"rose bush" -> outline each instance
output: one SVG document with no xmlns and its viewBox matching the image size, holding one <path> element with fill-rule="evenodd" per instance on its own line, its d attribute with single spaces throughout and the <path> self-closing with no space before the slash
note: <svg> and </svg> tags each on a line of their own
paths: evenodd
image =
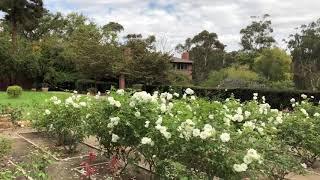
<svg viewBox="0 0 320 180">
<path fill-rule="evenodd" d="M 107 97 L 102 97 L 92 108 L 94 113 L 87 124 L 91 126 L 92 134 L 97 136 L 100 143 L 109 156 L 115 155 L 126 162 L 131 161 L 139 162 L 142 158 L 150 169 L 158 173 L 172 168 L 172 164 L 180 168 L 184 166 L 184 171 L 178 172 L 184 172 L 186 176 L 201 176 L 205 174 L 210 177 L 216 176 L 229 179 L 236 178 L 264 176 L 278 178 L 282 178 L 291 171 L 297 172 L 301 170 L 299 162 L 289 151 L 289 146 L 278 140 L 277 135 L 277 128 L 283 121 L 285 114 L 275 109 L 271 109 L 269 105 L 262 100 L 258 102 L 256 93 L 253 97 L 254 100 L 243 104 L 232 98 L 222 102 L 216 101 L 212 102 L 202 99 L 196 99 L 191 89 L 187 89 L 184 94 L 159 93 L 149 94 L 145 92 L 127 93 L 121 91 L 113 92 Z M 164 175 L 175 176 L 169 173 L 159 174 Z"/>
<path fill-rule="evenodd" d="M 40 131 L 44 131 L 53 137 L 57 138 L 57 145 L 63 145 L 67 151 L 71 152 L 75 151 L 78 143 L 82 141 L 88 132 L 86 120 L 89 116 L 88 110 L 91 102 L 91 98 L 84 97 L 80 95 L 74 94 L 66 99 L 60 99 L 54 96 L 49 100 L 47 100 L 47 104 L 41 109 L 37 112 L 33 113 L 33 119 L 32 123 L 33 127 Z"/>
<path fill-rule="evenodd" d="M 290 146 L 293 153 L 300 158 L 301 158 L 302 162 L 310 166 L 319 158 L 320 154 L 320 111 L 320 107 L 308 101 L 315 97 L 308 98 L 306 95 L 302 94 L 301 97 L 305 100 L 298 102 L 294 99 L 290 99 L 294 110 L 288 117 L 287 115 L 285 119 L 279 130 L 279 139 Z"/>
<path fill-rule="evenodd" d="M 319 117 L 316 113 L 318 107 L 306 102 L 295 106 L 294 112 L 283 112 L 272 108 L 266 103 L 264 97 L 259 98 L 257 94 L 253 94 L 252 100 L 242 103 L 236 99 L 232 98 L 221 101 L 208 101 L 194 96 L 193 90 L 188 88 L 183 94 L 169 93 L 126 92 L 122 90 L 112 91 L 107 96 L 83 97 L 75 95 L 65 100 L 51 99 L 48 106 L 40 113 L 34 123 L 37 128 L 53 133 L 58 137 L 65 135 L 79 143 L 87 135 L 93 135 L 97 137 L 104 154 L 122 165 L 120 173 L 125 169 L 128 163 L 145 163 L 146 167 L 163 177 L 171 179 L 178 177 L 185 177 L 199 179 L 216 176 L 224 179 L 259 178 L 282 179 L 290 172 L 303 172 L 300 159 L 293 150 L 295 144 L 290 142 L 300 143 L 296 148 L 302 148 L 309 153 L 316 153 L 316 148 L 312 149 L 309 141 L 299 136 L 305 131 L 304 127 L 310 127 L 312 133 L 320 127 L 316 123 Z M 312 120 L 313 124 L 300 127 L 289 124 L 300 118 L 301 123 Z M 297 129 L 293 131 L 298 134 L 291 137 L 283 137 L 290 136 L 289 126 Z M 316 143 L 315 134 L 312 135 L 312 142 Z M 312 119 L 308 114 L 313 114 Z M 303 105 L 305 111 L 301 110 Z"/>
</svg>

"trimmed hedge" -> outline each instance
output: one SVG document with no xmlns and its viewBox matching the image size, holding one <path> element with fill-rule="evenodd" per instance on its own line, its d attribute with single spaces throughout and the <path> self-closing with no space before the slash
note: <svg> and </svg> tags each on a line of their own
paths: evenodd
<svg viewBox="0 0 320 180">
<path fill-rule="evenodd" d="M 22 89 L 20 86 L 16 85 L 12 86 L 9 86 L 6 91 L 9 97 L 15 98 L 20 96 L 21 95 L 23 90 Z"/>
<path fill-rule="evenodd" d="M 235 89 L 216 89 L 210 88 L 194 87 L 190 87 L 194 90 L 196 95 L 203 98 L 211 100 L 220 100 L 228 98 L 233 96 L 243 102 L 248 100 L 252 100 L 253 96 L 253 93 L 258 93 L 260 98 L 265 95 L 266 102 L 270 104 L 272 108 L 276 108 L 280 109 L 291 108 L 290 98 L 294 98 L 297 100 L 302 100 L 301 94 L 305 94 L 309 96 L 307 97 L 313 96 L 315 97 L 311 100 L 315 103 L 319 103 L 320 97 L 320 92 L 305 91 L 293 90 L 282 90 L 260 89 L 234 88 Z M 171 92 L 184 93 L 184 90 L 189 87 L 176 86 L 159 86 L 145 85 L 143 88 L 144 91 L 151 93 L 155 91 L 164 92 Z"/>
<path fill-rule="evenodd" d="M 104 92 L 107 90 L 110 90 L 112 85 L 114 84 L 110 83 L 109 83 L 101 81 L 96 81 L 89 79 L 80 79 L 76 81 L 76 90 L 83 93 L 83 92 L 87 93 L 90 88 L 95 88 L 99 91 L 103 93 Z"/>
</svg>

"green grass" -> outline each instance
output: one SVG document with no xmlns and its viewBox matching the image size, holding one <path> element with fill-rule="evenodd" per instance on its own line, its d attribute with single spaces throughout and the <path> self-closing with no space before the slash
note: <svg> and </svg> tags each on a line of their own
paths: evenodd
<svg viewBox="0 0 320 180">
<path fill-rule="evenodd" d="M 68 97 L 70 94 L 71 93 L 61 92 L 40 92 L 24 91 L 20 97 L 15 98 L 11 98 L 5 93 L 7 92 L 0 92 L 0 106 L 5 106 L 9 105 L 11 107 L 15 108 L 19 108 L 23 109 L 24 112 L 32 110 L 36 110 L 36 108 L 44 104 L 46 99 L 50 99 L 52 96 L 56 96 L 60 98 Z"/>
</svg>

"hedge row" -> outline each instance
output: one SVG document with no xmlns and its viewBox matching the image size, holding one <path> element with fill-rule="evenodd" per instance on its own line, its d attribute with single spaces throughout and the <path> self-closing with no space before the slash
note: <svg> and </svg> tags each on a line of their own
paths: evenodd
<svg viewBox="0 0 320 180">
<path fill-rule="evenodd" d="M 191 87 L 195 92 L 196 96 L 211 100 L 219 100 L 228 98 L 233 96 L 238 99 L 242 102 L 250 100 L 253 98 L 253 93 L 258 93 L 260 97 L 265 96 L 266 102 L 270 104 L 272 108 L 283 109 L 287 108 L 291 108 L 290 99 L 294 98 L 297 100 L 302 100 L 301 94 L 305 94 L 309 97 L 313 96 L 314 98 L 311 100 L 315 103 L 319 103 L 320 97 L 320 92 L 305 91 L 293 90 L 282 90 L 260 89 L 248 89 L 244 88 L 224 89 L 205 88 L 199 87 Z M 162 86 L 144 85 L 143 90 L 151 93 L 155 91 L 164 92 L 171 92 L 184 93 L 184 90 L 188 87 L 176 86 Z"/>
<path fill-rule="evenodd" d="M 86 92 L 88 92 L 88 89 L 92 88 L 96 88 L 97 91 L 104 92 L 111 89 L 111 86 L 115 86 L 115 84 L 113 83 L 100 81 L 96 81 L 87 79 L 81 79 L 76 81 L 76 90 L 83 93 Z"/>
</svg>

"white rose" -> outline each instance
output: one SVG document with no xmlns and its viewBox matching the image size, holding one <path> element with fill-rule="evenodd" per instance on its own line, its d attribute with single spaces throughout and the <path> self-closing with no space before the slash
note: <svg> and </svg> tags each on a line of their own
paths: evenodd
<svg viewBox="0 0 320 180">
<path fill-rule="evenodd" d="M 187 88 L 185 91 L 186 94 L 190 95 L 194 94 L 194 92 L 191 88 Z"/>
<path fill-rule="evenodd" d="M 110 141 L 115 142 L 117 142 L 119 140 L 119 136 L 115 134 L 112 134 L 112 140 Z"/>
<path fill-rule="evenodd" d="M 135 113 L 135 117 L 139 118 L 141 115 L 142 114 L 138 111 L 136 112 Z"/>
<path fill-rule="evenodd" d="M 193 129 L 193 136 L 196 137 L 200 136 L 200 130 L 198 129 Z"/>
<path fill-rule="evenodd" d="M 46 115 L 50 115 L 51 113 L 51 111 L 47 109 L 46 108 L 45 113 Z"/>
<path fill-rule="evenodd" d="M 153 145 L 153 143 L 152 139 L 147 137 L 143 137 L 141 140 L 141 144 L 146 144 Z"/>
<path fill-rule="evenodd" d="M 241 164 L 234 164 L 233 169 L 237 172 L 245 172 L 246 171 L 248 167 L 247 164 L 243 163 Z"/>
<path fill-rule="evenodd" d="M 230 134 L 228 133 L 222 133 L 220 136 L 221 141 L 224 142 L 228 142 L 230 139 Z"/>
</svg>

